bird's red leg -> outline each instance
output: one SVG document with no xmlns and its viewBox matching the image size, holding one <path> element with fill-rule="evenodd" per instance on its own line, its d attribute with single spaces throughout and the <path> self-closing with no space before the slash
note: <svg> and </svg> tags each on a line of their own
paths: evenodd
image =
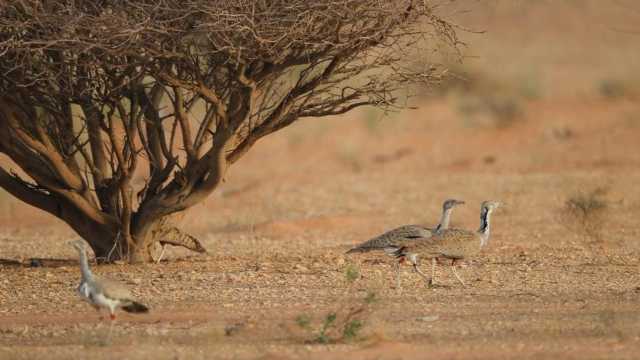
<svg viewBox="0 0 640 360">
<path fill-rule="evenodd" d="M 113 327 L 116 317 L 115 313 L 113 309 L 110 309 L 110 318 L 111 320 L 109 326 L 109 331 L 107 337 L 107 339 L 110 339 L 111 337 Z"/>
</svg>

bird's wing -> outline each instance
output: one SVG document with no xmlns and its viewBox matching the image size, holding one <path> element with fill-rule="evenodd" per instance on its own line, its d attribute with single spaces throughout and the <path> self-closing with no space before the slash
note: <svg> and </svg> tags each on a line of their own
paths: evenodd
<svg viewBox="0 0 640 360">
<path fill-rule="evenodd" d="M 430 238 L 432 235 L 432 229 L 424 227 L 420 225 L 406 225 L 391 230 L 369 241 L 376 242 L 385 247 L 408 241 L 414 241 L 418 239 Z"/>
<path fill-rule="evenodd" d="M 132 300 L 133 298 L 131 293 L 129 289 L 124 285 L 118 282 L 109 279 L 101 278 L 95 278 L 94 281 L 96 286 L 96 290 L 100 291 L 107 297 L 111 299 L 122 300 Z"/>
<path fill-rule="evenodd" d="M 384 249 L 390 247 L 394 247 L 396 243 L 405 240 L 412 240 L 430 237 L 432 234 L 432 229 L 417 225 L 406 225 L 388 231 L 378 236 L 366 241 L 359 245 L 354 249 L 368 250 L 379 249 Z"/>
<path fill-rule="evenodd" d="M 403 239 L 413 239 L 428 238 L 432 236 L 434 229 L 425 227 L 420 225 L 405 225 L 390 231 L 389 233 L 393 233 L 396 238 Z"/>
</svg>

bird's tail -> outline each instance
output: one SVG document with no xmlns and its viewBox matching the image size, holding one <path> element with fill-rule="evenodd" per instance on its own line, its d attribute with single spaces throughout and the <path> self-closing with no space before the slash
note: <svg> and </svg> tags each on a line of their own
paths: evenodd
<svg viewBox="0 0 640 360">
<path fill-rule="evenodd" d="M 127 305 L 122 307 L 123 310 L 130 313 L 148 313 L 150 309 L 146 306 L 140 303 L 133 301 L 132 301 Z"/>
<path fill-rule="evenodd" d="M 349 250 L 344 254 L 347 254 L 362 253 L 368 252 L 373 249 L 369 247 L 356 247 Z"/>
</svg>

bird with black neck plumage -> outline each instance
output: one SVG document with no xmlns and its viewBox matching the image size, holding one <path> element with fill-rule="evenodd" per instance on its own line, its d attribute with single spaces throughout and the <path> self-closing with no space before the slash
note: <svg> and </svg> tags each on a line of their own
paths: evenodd
<svg viewBox="0 0 640 360">
<path fill-rule="evenodd" d="M 458 261 L 472 258 L 478 254 L 482 249 L 486 247 L 489 241 L 491 230 L 491 215 L 501 204 L 497 201 L 485 201 L 481 203 L 480 220 L 480 225 L 477 231 L 473 231 L 462 229 L 445 229 L 422 241 L 399 241 L 385 249 L 386 252 L 403 260 L 408 260 L 413 266 L 415 271 L 426 281 L 429 286 L 433 286 L 436 265 L 438 260 L 451 260 L 452 270 L 454 274 L 460 283 L 465 286 L 464 282 L 457 272 L 455 266 Z M 430 278 L 423 274 L 419 268 L 419 258 L 431 259 L 432 263 L 432 273 Z"/>
</svg>

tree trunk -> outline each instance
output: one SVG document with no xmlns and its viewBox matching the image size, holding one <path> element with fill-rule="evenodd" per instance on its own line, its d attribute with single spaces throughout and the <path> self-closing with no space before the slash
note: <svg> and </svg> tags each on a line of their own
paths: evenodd
<svg viewBox="0 0 640 360">
<path fill-rule="evenodd" d="M 130 263 L 140 263 L 153 261 L 153 257 L 151 251 L 154 243 L 161 241 L 162 232 L 155 230 L 151 230 L 144 233 L 140 233 L 135 236 L 125 236 L 119 228 L 115 227 L 111 228 L 94 224 L 83 219 L 79 219 L 72 223 L 68 222 L 71 226 L 90 246 L 94 252 L 98 262 L 105 263 L 116 261 L 126 261 Z M 157 229 L 162 222 L 156 221 L 149 229 Z"/>
<path fill-rule="evenodd" d="M 32 115 L 26 112 L 12 100 L 0 97 L 0 152 L 9 156 L 31 179 L 25 180 L 18 174 L 0 167 L 0 186 L 19 199 L 61 219 L 73 228 L 80 237 L 87 241 L 100 262 L 110 262 L 120 260 L 136 263 L 152 261 L 151 247 L 157 242 L 185 247 L 197 252 L 206 252 L 198 240 L 170 225 L 170 219 L 203 199 L 219 185 L 227 166 L 225 158 L 227 144 L 231 143 L 233 132 L 223 133 L 217 136 L 214 148 L 198 162 L 194 177 L 189 183 L 173 179 L 167 189 L 157 189 L 157 185 L 138 194 L 143 194 L 139 208 L 135 210 L 133 190 L 130 184 L 135 168 L 137 156 L 134 143 L 135 136 L 131 127 L 122 127 L 128 141 L 121 141 L 116 130 L 115 121 L 111 120 L 107 129 L 115 156 L 111 157 L 111 171 L 106 168 L 104 155 L 98 150 L 104 148 L 102 127 L 92 122 L 101 120 L 90 107 L 85 106 L 91 120 L 88 128 L 97 133 L 89 136 L 89 140 L 95 142 L 91 151 L 96 153 L 93 158 L 83 151 L 82 156 L 85 162 L 94 162 L 84 173 L 76 157 L 57 147 L 58 143 L 37 118 L 37 110 Z M 158 178 L 148 180 L 162 185 L 173 168 L 172 164 L 168 169 L 164 169 Z M 93 175 L 93 190 L 91 181 L 86 179 Z"/>
<path fill-rule="evenodd" d="M 158 219 L 147 220 L 140 226 L 134 228 L 133 235 L 129 236 L 129 240 L 116 228 L 110 229 L 103 227 L 87 226 L 86 222 L 80 221 L 72 226 L 91 246 L 99 262 L 110 262 L 118 260 L 123 260 L 132 263 L 141 263 L 153 261 L 152 251 L 154 243 L 160 243 L 163 247 L 167 245 L 184 247 L 195 252 L 206 253 L 206 249 L 202 245 L 199 240 L 175 227 L 172 223 L 175 217 L 167 216 Z"/>
<path fill-rule="evenodd" d="M 158 240 L 152 238 L 153 233 L 143 234 L 128 241 L 126 236 L 122 233 L 122 229 L 118 226 L 109 226 L 94 223 L 81 214 L 77 214 L 77 216 L 66 216 L 63 218 L 78 234 L 82 238 L 88 243 L 94 252 L 97 260 L 101 263 L 106 263 L 121 260 L 133 263 L 148 262 L 153 261 L 150 250 L 153 242 Z"/>
</svg>

